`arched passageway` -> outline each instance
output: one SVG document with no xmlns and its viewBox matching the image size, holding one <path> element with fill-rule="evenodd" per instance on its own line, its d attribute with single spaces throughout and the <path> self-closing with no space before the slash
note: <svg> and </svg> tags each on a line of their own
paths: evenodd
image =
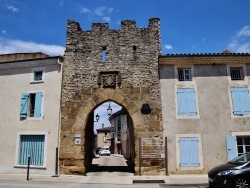
<svg viewBox="0 0 250 188">
<path fill-rule="evenodd" d="M 95 130 L 94 124 L 96 123 L 94 115 L 94 111 L 98 109 L 99 106 L 102 106 L 103 103 L 97 106 L 96 108 L 91 111 L 88 117 L 87 124 L 85 128 L 84 134 L 86 139 L 84 144 L 85 148 L 85 164 L 86 173 L 91 172 L 104 172 L 102 171 L 111 172 L 127 172 L 134 173 L 135 148 L 134 139 L 134 128 L 132 119 L 128 112 L 124 107 L 119 105 L 121 108 L 113 112 L 110 116 L 106 121 L 105 126 L 103 122 L 101 128 L 100 126 Z M 109 148 L 110 153 L 109 157 L 101 156 L 98 151 L 102 147 Z M 114 100 L 112 103 L 114 104 Z M 106 122 L 109 121 L 109 123 Z M 89 154 L 92 153 L 92 155 Z"/>
<path fill-rule="evenodd" d="M 138 173 L 139 167 L 139 138 L 142 137 L 157 138 L 162 141 L 162 129 L 160 119 L 160 113 L 161 109 L 159 109 L 157 103 L 156 103 L 148 98 L 149 91 L 140 89 L 130 90 L 133 94 L 130 93 L 126 94 L 121 90 L 98 88 L 93 88 L 89 89 L 83 89 L 77 92 L 72 98 L 70 102 L 66 102 L 62 109 L 61 135 L 60 150 L 60 172 L 66 174 L 84 174 L 87 172 L 91 171 L 92 157 L 93 149 L 92 151 L 93 121 L 93 112 L 96 107 L 105 102 L 110 100 L 115 102 L 123 107 L 129 115 L 130 119 L 132 123 L 131 127 L 133 130 L 133 148 L 131 154 L 134 165 L 134 169 L 135 173 Z M 136 95 L 138 99 L 145 99 L 150 105 L 152 109 L 151 113 L 147 115 L 147 120 L 145 123 L 145 119 L 141 112 L 141 108 L 144 101 L 134 100 Z M 164 166 L 160 165 L 150 166 L 144 169 L 148 171 L 154 171 L 158 170 L 161 171 Z M 80 141 L 77 144 L 76 140 Z"/>
</svg>

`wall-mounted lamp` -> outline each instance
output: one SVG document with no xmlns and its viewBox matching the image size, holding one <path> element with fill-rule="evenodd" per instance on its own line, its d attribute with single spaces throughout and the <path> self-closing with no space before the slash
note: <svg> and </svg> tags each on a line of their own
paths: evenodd
<svg viewBox="0 0 250 188">
<path fill-rule="evenodd" d="M 143 104 L 141 109 L 141 113 L 144 114 L 150 114 L 151 113 L 151 109 L 149 105 L 150 104 Z"/>
<path fill-rule="evenodd" d="M 109 105 L 107 109 L 107 112 L 109 116 L 112 114 L 112 108 L 110 107 L 110 103 L 109 101 Z"/>
<path fill-rule="evenodd" d="M 93 122 L 98 122 L 100 117 L 97 113 L 96 115 L 95 118 L 96 116 L 96 121 Z"/>
</svg>

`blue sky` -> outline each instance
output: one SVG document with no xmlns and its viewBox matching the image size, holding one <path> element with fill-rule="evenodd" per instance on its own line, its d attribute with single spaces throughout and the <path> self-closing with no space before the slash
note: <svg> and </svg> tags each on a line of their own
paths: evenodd
<svg viewBox="0 0 250 188">
<path fill-rule="evenodd" d="M 66 36 L 67 20 L 72 19 L 80 23 L 82 30 L 91 30 L 91 23 L 109 23 L 109 29 L 120 29 L 121 20 L 135 20 L 138 27 L 147 27 L 150 18 L 160 18 L 161 34 L 162 54 L 195 53 L 219 53 L 227 49 L 233 52 L 237 52 L 250 53 L 250 0 L 146 0 L 43 0 L 39 1 L 29 0 L 0 0 L 0 54 L 16 53 L 23 52 L 43 52 L 50 55 L 63 55 L 65 50 Z M 108 103 L 101 105 L 96 111 L 101 117 L 98 123 L 94 123 L 96 128 L 101 127 L 102 123 L 109 127 L 108 117 L 106 111 Z M 113 112 L 120 110 L 120 107 L 112 103 Z"/>
<path fill-rule="evenodd" d="M 250 0 L 148 0 L 44 0 L 40 1 L 26 0 L 0 0 L 0 54 L 20 52 L 26 52 L 41 51 L 50 55 L 63 55 L 65 47 L 67 20 L 72 19 L 80 23 L 82 30 L 90 30 L 92 23 L 109 22 L 109 29 L 120 29 L 120 24 L 121 20 L 135 20 L 138 27 L 147 27 L 149 19 L 153 17 L 160 17 L 161 31 L 162 54 L 193 53 L 218 53 L 228 49 L 233 52 L 250 52 Z"/>
</svg>

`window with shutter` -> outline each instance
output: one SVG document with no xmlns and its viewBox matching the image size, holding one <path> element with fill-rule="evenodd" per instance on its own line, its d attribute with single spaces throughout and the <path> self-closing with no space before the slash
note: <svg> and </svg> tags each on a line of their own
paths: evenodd
<svg viewBox="0 0 250 188">
<path fill-rule="evenodd" d="M 19 165 L 27 165 L 28 163 L 28 156 L 30 156 L 30 164 L 36 166 L 43 166 L 44 164 L 44 149 L 45 135 L 21 135 L 20 138 L 19 158 Z"/>
<path fill-rule="evenodd" d="M 42 100 L 43 94 L 42 92 L 38 92 L 36 93 L 23 93 L 21 97 L 20 115 L 21 120 L 22 119 L 26 119 L 28 117 L 41 117 L 42 104 Z"/>
<path fill-rule="evenodd" d="M 250 103 L 249 92 L 248 88 L 231 88 L 232 103 L 233 107 L 233 114 L 238 115 L 246 115 L 250 114 Z"/>
<path fill-rule="evenodd" d="M 194 88 L 178 88 L 177 91 L 177 95 L 178 111 L 178 115 L 181 116 L 193 116 L 197 115 L 196 102 L 196 97 Z"/>
<path fill-rule="evenodd" d="M 180 167 L 198 167 L 200 166 L 199 153 L 199 141 L 197 137 L 180 137 L 179 139 L 180 157 L 180 164 L 179 162 Z"/>
</svg>

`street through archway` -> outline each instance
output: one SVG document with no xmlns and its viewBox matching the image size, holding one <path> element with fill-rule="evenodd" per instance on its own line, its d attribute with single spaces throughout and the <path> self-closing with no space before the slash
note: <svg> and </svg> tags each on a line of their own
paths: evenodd
<svg viewBox="0 0 250 188">
<path fill-rule="evenodd" d="M 108 174 L 125 176 L 132 175 L 133 177 L 134 173 L 134 166 L 132 161 L 128 160 L 127 160 L 121 155 L 115 154 L 111 154 L 111 156 L 99 156 L 97 155 L 94 159 L 93 157 L 92 166 L 91 172 L 87 173 L 87 176 L 93 176 L 108 175 Z"/>
</svg>

